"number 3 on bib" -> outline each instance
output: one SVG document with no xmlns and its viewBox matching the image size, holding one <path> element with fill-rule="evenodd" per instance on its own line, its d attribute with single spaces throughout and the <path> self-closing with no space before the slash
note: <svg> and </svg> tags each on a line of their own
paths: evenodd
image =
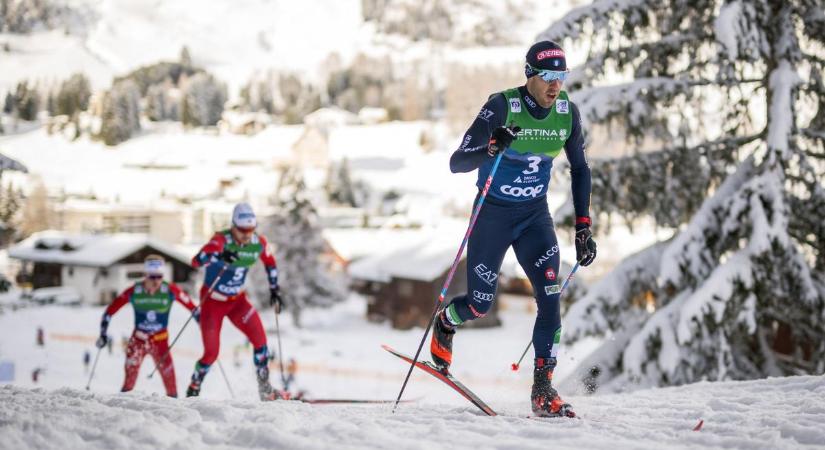
<svg viewBox="0 0 825 450">
<path fill-rule="evenodd" d="M 537 156 L 531 156 L 527 158 L 528 160 L 528 164 L 529 168 L 527 170 L 523 170 L 522 173 L 526 175 L 526 174 L 530 174 L 535 173 L 539 171 L 539 165 L 541 161 L 541 158 Z"/>
</svg>

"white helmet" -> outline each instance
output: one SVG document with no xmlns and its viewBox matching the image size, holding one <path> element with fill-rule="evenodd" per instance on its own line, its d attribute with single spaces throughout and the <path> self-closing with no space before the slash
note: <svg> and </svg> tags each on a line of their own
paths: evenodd
<svg viewBox="0 0 825 450">
<path fill-rule="evenodd" d="M 239 203 L 233 208 L 232 221 L 233 226 L 243 229 L 254 229 L 257 225 L 256 216 L 251 207 L 248 203 Z"/>
</svg>

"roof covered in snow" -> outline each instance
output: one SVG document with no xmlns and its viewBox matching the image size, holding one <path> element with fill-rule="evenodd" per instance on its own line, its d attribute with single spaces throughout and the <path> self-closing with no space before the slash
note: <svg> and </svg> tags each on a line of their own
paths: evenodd
<svg viewBox="0 0 825 450">
<path fill-rule="evenodd" d="M 166 243 L 142 234 L 119 233 L 115 234 L 78 234 L 49 230 L 36 233 L 19 243 L 11 247 L 8 252 L 10 257 L 26 261 L 99 267 L 108 267 L 147 246 L 176 259 L 180 263 L 189 265 L 189 259 L 186 254 Z"/>
<path fill-rule="evenodd" d="M 453 262 L 467 226 L 461 221 L 447 221 L 438 227 L 427 227 L 416 230 L 389 230 L 383 234 L 376 234 L 370 237 L 370 241 L 377 247 L 383 249 L 352 263 L 348 269 L 351 277 L 371 281 L 388 282 L 393 278 L 400 278 L 427 281 L 433 280 L 448 270 Z M 393 234 L 392 231 L 401 231 Z"/>
</svg>

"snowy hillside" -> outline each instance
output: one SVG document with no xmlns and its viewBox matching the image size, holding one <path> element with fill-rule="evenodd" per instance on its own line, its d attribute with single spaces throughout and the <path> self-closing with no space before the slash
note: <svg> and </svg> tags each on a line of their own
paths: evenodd
<svg viewBox="0 0 825 450">
<path fill-rule="evenodd" d="M 233 400 L 218 369 L 206 378 L 201 399 L 172 399 L 163 396 L 160 379 L 146 380 L 153 366 L 145 360 L 134 393 L 117 394 L 123 378 L 123 353 L 117 344 L 111 355 L 103 351 L 89 392 L 83 390 L 89 378 L 81 363 L 84 350 L 92 351 L 101 308 L 34 308 L 0 313 L 0 364 L 15 362 L 15 381 L 0 383 L 0 449 L 59 448 L 277 448 L 306 449 L 337 448 L 540 448 L 630 448 L 822 448 L 825 444 L 825 377 L 795 377 L 745 382 L 702 383 L 675 388 L 645 390 L 632 393 L 589 396 L 567 391 L 564 397 L 574 405 L 584 420 L 526 420 L 531 376 L 528 364 L 516 374 L 508 369 L 528 338 L 534 315 L 521 298 L 503 298 L 503 327 L 485 330 L 462 330 L 457 336 L 454 372 L 501 415 L 487 418 L 443 384 L 425 374 L 413 375 L 404 397 L 415 402 L 401 404 L 394 415 L 386 405 L 311 405 L 295 402 L 262 404 L 256 400 L 251 355 L 240 333 L 228 325 L 223 330 L 221 359 L 234 393 Z M 296 329 L 285 314 L 281 321 L 284 355 L 297 360 L 296 389 L 305 390 L 308 398 L 395 399 L 408 366 L 378 348 L 383 342 L 412 353 L 423 330 L 400 331 L 364 321 L 364 302 L 355 297 L 329 310 L 314 311 L 304 329 Z M 201 349 L 199 333 L 192 327 L 185 330 L 174 351 L 178 390 L 182 392 Z M 594 342 L 562 349 L 557 378 L 562 381 L 593 348 Z M 128 307 L 115 316 L 109 331 L 117 341 L 131 331 L 132 314 Z M 271 347 L 276 347 L 273 313 L 261 311 Z M 169 331 L 176 334 L 187 318 L 177 306 L 172 311 Z M 45 328 L 45 347 L 34 344 L 37 326 Z M 42 369 L 36 385 L 29 377 L 34 368 Z M 691 431 L 701 418 L 705 424 L 699 432 Z M 280 385 L 275 364 L 272 382 Z"/>
<path fill-rule="evenodd" d="M 0 33 L 0 45 L 9 45 L 2 55 L 3 69 L 0 73 L 0 92 L 5 92 L 22 79 L 50 82 L 59 81 L 80 70 L 88 73 L 95 89 L 108 88 L 112 77 L 160 60 L 176 60 L 183 46 L 188 47 L 194 63 L 205 68 L 229 84 L 231 94 L 254 73 L 270 69 L 300 72 L 305 79 L 317 81 L 333 52 L 345 63 L 358 53 L 419 52 L 406 41 L 377 42 L 375 27 L 363 21 L 361 0 L 317 0 L 297 2 L 288 0 L 247 0 L 235 2 L 188 0 L 170 2 L 143 0 L 67 0 L 54 2 L 72 8 L 71 21 L 53 30 L 36 29 L 28 34 Z M 557 18 L 569 8 L 567 0 L 519 1 L 505 2 L 483 1 L 456 1 L 454 16 L 463 19 L 495 18 L 508 13 L 506 9 L 516 5 L 524 17 L 521 28 L 513 32 L 525 43 L 534 37 L 553 18 Z"/>
<path fill-rule="evenodd" d="M 433 403 L 403 404 L 394 415 L 388 406 L 315 406 L 293 402 L 261 403 L 247 400 L 230 402 L 201 399 L 174 400 L 153 394 L 138 393 L 129 395 L 89 393 L 77 388 L 32 389 L 9 386 L 0 387 L 0 432 L 3 436 L 0 448 L 16 449 L 75 448 L 133 448 L 137 449 L 190 448 L 288 448 L 292 449 L 359 448 L 413 449 L 418 448 L 598 448 L 623 449 L 700 448 L 781 449 L 822 448 L 825 443 L 825 378 L 807 376 L 748 382 L 703 383 L 682 387 L 576 399 L 583 420 L 526 419 L 524 403 L 511 401 L 497 404 L 501 416 L 487 417 L 470 408 Z M 692 431 L 701 418 L 705 423 L 699 431 Z"/>
</svg>

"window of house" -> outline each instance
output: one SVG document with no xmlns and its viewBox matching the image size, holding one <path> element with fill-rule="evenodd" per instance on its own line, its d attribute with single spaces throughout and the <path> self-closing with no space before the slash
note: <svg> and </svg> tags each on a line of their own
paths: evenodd
<svg viewBox="0 0 825 450">
<path fill-rule="evenodd" d="M 414 287 L 412 282 L 407 280 L 400 280 L 398 283 L 398 292 L 400 296 L 407 297 L 412 297 L 413 295 Z"/>
</svg>

